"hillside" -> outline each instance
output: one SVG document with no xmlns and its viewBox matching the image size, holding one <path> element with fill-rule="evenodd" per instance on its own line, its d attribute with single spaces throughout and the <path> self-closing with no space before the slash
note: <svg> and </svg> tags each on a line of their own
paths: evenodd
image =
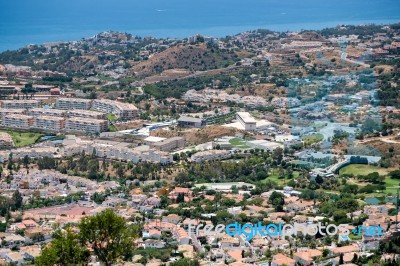
<svg viewBox="0 0 400 266">
<path fill-rule="evenodd" d="M 195 45 L 184 45 L 174 46 L 154 55 L 147 60 L 137 64 L 132 68 L 137 76 L 152 76 L 161 73 L 166 70 L 175 69 L 183 69 L 191 71 L 201 71 L 225 67 L 238 61 L 238 57 L 235 53 L 209 46 L 203 43 Z"/>
</svg>

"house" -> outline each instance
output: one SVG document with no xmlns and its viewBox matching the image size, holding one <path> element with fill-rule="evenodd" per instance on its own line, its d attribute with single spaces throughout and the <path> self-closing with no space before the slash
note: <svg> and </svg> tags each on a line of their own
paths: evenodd
<svg viewBox="0 0 400 266">
<path fill-rule="evenodd" d="M 290 244 L 289 243 L 286 239 L 279 239 L 281 240 L 276 240 L 271 242 L 272 248 L 275 249 L 285 249 L 289 248 Z"/>
<path fill-rule="evenodd" d="M 156 249 L 164 248 L 166 247 L 166 243 L 163 241 L 151 239 L 148 239 L 144 241 L 143 246 L 145 249 L 148 248 L 158 248 Z"/>
<path fill-rule="evenodd" d="M 22 236 L 15 234 L 8 234 L 1 239 L 4 240 L 6 244 L 4 245 L 9 246 L 19 245 L 26 242 L 26 239 Z"/>
<path fill-rule="evenodd" d="M 165 215 L 162 219 L 162 222 L 166 222 L 174 224 L 178 224 L 181 220 L 182 218 L 178 215 L 174 214 L 170 214 L 166 216 Z"/>
<path fill-rule="evenodd" d="M 343 256 L 343 262 L 346 263 L 351 263 L 351 262 L 353 259 L 355 254 L 358 254 L 356 255 L 360 256 L 359 254 L 354 252 L 349 252 L 351 253 L 344 253 Z M 334 258 L 333 257 L 333 262 L 331 262 L 335 265 L 339 265 L 340 259 L 340 255 L 338 256 Z"/>
<path fill-rule="evenodd" d="M 220 240 L 220 248 L 223 249 L 229 249 L 233 248 L 238 247 L 240 246 L 240 242 L 238 238 L 230 237 L 224 237 L 224 238 Z"/>
<path fill-rule="evenodd" d="M 341 254 L 350 253 L 350 252 L 354 253 L 355 252 L 359 252 L 359 248 L 357 244 L 353 244 L 353 245 L 344 246 L 340 247 L 330 248 L 330 254 L 334 256 L 339 256 Z"/>
<path fill-rule="evenodd" d="M 184 196 L 184 201 L 187 202 L 192 200 L 192 191 L 190 188 L 176 187 L 169 193 L 168 198 L 175 201 L 178 197 L 180 194 Z"/>
<path fill-rule="evenodd" d="M 309 221 L 309 217 L 308 217 L 301 215 L 297 215 L 293 217 L 292 220 L 293 223 L 304 224 L 308 222 Z"/>
<path fill-rule="evenodd" d="M 296 262 L 292 259 L 281 253 L 277 253 L 279 254 L 274 255 L 272 259 L 271 266 L 284 266 L 282 265 L 290 266 L 294 266 Z"/>
<path fill-rule="evenodd" d="M 178 227 L 173 230 L 173 234 L 177 241 L 178 241 L 179 245 L 191 244 L 192 240 L 184 229 L 180 227 Z"/>
<path fill-rule="evenodd" d="M 321 256 L 322 256 L 322 252 L 316 249 L 309 249 L 307 250 L 299 251 L 295 253 L 294 254 L 294 260 L 298 263 L 302 265 L 311 265 L 315 260 L 317 258 Z"/>
<path fill-rule="evenodd" d="M 32 246 L 24 246 L 20 247 L 20 252 L 22 255 L 24 259 L 29 260 L 33 260 L 37 257 L 40 256 L 41 252 L 41 247 L 38 245 L 34 245 Z"/>
<path fill-rule="evenodd" d="M 285 206 L 284 205 L 284 210 L 288 211 L 289 212 L 299 212 L 312 209 L 314 202 L 312 201 L 307 201 L 302 200 L 298 201 L 295 202 L 291 203 L 290 203 Z"/>
<path fill-rule="evenodd" d="M 148 230 L 143 230 L 142 234 L 143 238 L 145 238 L 160 239 L 161 237 L 161 230 L 157 229 L 146 229 Z"/>
<path fill-rule="evenodd" d="M 20 252 L 11 252 L 7 253 L 2 256 L 5 260 L 7 262 L 11 264 L 18 265 L 18 266 L 23 264 L 24 263 L 24 259 Z"/>
<path fill-rule="evenodd" d="M 132 200 L 132 204 L 137 206 L 148 198 L 147 197 L 145 194 L 133 194 L 131 198 Z"/>
<path fill-rule="evenodd" d="M 161 202 L 161 199 L 157 197 L 151 197 L 147 198 L 144 202 L 143 205 L 149 205 L 155 207 L 159 207 Z"/>
<path fill-rule="evenodd" d="M 265 209 L 265 208 L 254 205 L 249 205 L 251 206 L 246 206 L 246 209 L 249 210 L 252 215 L 259 215 L 261 211 L 264 211 Z"/>
</svg>

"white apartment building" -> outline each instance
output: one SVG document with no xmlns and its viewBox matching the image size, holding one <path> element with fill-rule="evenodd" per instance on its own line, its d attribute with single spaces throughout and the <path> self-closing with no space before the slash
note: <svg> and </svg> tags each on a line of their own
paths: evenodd
<svg viewBox="0 0 400 266">
<path fill-rule="evenodd" d="M 32 116 L 50 116 L 61 117 L 65 116 L 66 112 L 65 110 L 53 109 L 37 108 L 33 108 L 28 110 L 28 114 Z"/>
<path fill-rule="evenodd" d="M 252 117 L 250 113 L 246 112 L 237 112 L 237 116 L 236 117 L 237 119 L 241 124 L 244 128 L 245 130 L 252 131 L 256 130 L 256 120 Z"/>
<path fill-rule="evenodd" d="M 5 116 L 2 118 L 2 125 L 5 127 L 13 128 L 28 129 L 33 125 L 33 117 L 25 115 L 13 114 L 15 115 L 11 115 Z"/>
<path fill-rule="evenodd" d="M 107 131 L 108 125 L 108 121 L 104 120 L 86 118 L 82 118 L 77 117 L 73 118 L 70 118 L 66 120 L 65 129 L 67 131 L 78 132 L 82 132 L 94 134 L 99 133 L 106 131 Z"/>
<path fill-rule="evenodd" d="M 87 110 L 91 108 L 92 100 L 88 99 L 72 98 L 58 98 L 56 101 L 56 105 L 55 105 L 57 109 L 70 110 L 78 109 L 83 110 Z"/>
<path fill-rule="evenodd" d="M 24 109 L 5 109 L 1 108 L 0 111 L 0 117 L 7 116 L 7 115 L 20 114 L 25 114 L 26 112 L 26 110 Z"/>
<path fill-rule="evenodd" d="M 182 137 L 173 137 L 171 138 L 170 138 L 156 142 L 150 144 L 150 147 L 161 151 L 170 151 L 174 149 L 181 148 L 183 148 L 185 145 L 185 139 Z"/>
<path fill-rule="evenodd" d="M 33 126 L 34 128 L 46 130 L 58 132 L 64 129 L 65 127 L 65 120 L 63 117 L 53 116 L 38 116 L 34 118 Z"/>
<path fill-rule="evenodd" d="M 143 161 L 147 161 L 154 162 L 162 164 L 169 164 L 173 162 L 173 158 L 172 154 L 165 152 L 154 150 L 148 150 L 150 151 L 142 152 L 141 156 L 141 160 Z"/>
<path fill-rule="evenodd" d="M 39 107 L 40 103 L 38 100 L 2 100 L 0 103 L 1 108 L 12 109 L 28 109 L 35 108 Z"/>
<path fill-rule="evenodd" d="M 133 118 L 137 116 L 138 110 L 136 106 L 132 104 L 127 103 L 123 103 L 106 99 L 97 99 L 93 101 L 93 105 L 92 107 L 94 110 L 106 113 L 111 113 L 122 119 L 128 119 Z"/>
<path fill-rule="evenodd" d="M 141 161 L 147 161 L 164 164 L 168 164 L 173 162 L 173 158 L 171 154 L 164 152 L 155 150 L 143 151 L 139 151 L 131 149 L 127 147 L 118 147 L 112 144 L 98 143 L 92 143 L 87 145 L 81 146 L 81 149 L 85 151 L 88 154 L 92 154 L 96 150 L 96 156 L 110 159 L 126 161 L 130 161 L 134 163 L 137 163 Z"/>
<path fill-rule="evenodd" d="M 96 119 L 105 119 L 105 117 L 106 117 L 104 113 L 88 110 L 72 110 L 67 112 L 68 117 L 78 117 Z"/>
<path fill-rule="evenodd" d="M 22 148 L 6 151 L 5 152 L 0 154 L 0 158 L 4 159 L 2 160 L 7 160 L 10 153 L 12 153 L 13 154 L 13 158 L 22 158 L 26 156 L 27 154 L 30 158 L 34 158 L 49 157 L 51 158 L 55 156 L 56 150 L 54 147 L 36 147 L 34 148 Z"/>
</svg>

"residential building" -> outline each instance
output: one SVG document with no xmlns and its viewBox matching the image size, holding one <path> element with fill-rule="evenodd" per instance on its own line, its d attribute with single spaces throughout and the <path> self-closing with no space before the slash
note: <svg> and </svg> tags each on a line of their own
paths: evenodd
<svg viewBox="0 0 400 266">
<path fill-rule="evenodd" d="M 122 119 L 130 119 L 136 117 L 138 113 L 138 108 L 134 105 L 132 104 L 119 102 L 106 99 L 98 99 L 93 101 L 93 105 L 92 107 L 94 110 L 106 113 L 111 113 Z"/>
<path fill-rule="evenodd" d="M 282 265 L 291 266 L 295 266 L 296 261 L 292 259 L 281 253 L 277 253 L 279 254 L 274 255 L 271 264 L 271 266 L 284 266 Z"/>
<path fill-rule="evenodd" d="M 190 236 L 188 234 L 184 229 L 185 228 L 179 227 L 177 227 L 173 229 L 173 235 L 176 239 L 177 240 L 179 245 L 191 244 L 192 240 Z"/>
<path fill-rule="evenodd" d="M 108 126 L 108 122 L 105 120 L 93 119 L 85 118 L 81 118 L 75 117 L 77 118 L 71 118 L 67 119 L 65 125 L 65 129 L 66 131 L 79 132 L 83 132 L 93 134 L 100 133 L 106 131 L 107 131 Z"/>
<path fill-rule="evenodd" d="M 32 116 L 50 116 L 61 117 L 65 116 L 66 112 L 65 110 L 54 109 L 44 108 L 33 108 L 28 110 L 28 114 Z"/>
<path fill-rule="evenodd" d="M 0 103 L 1 108 L 12 109 L 26 109 L 35 108 L 39 107 L 40 102 L 37 100 L 2 100 Z"/>
<path fill-rule="evenodd" d="M 106 117 L 104 113 L 88 110 L 81 110 L 75 109 L 77 110 L 72 110 L 68 111 L 67 116 L 70 117 L 78 117 L 96 119 L 105 119 Z"/>
<path fill-rule="evenodd" d="M 309 249 L 307 250 L 299 251 L 295 253 L 294 254 L 294 258 L 296 262 L 297 263 L 301 265 L 311 265 L 311 263 L 315 261 L 315 259 L 321 256 L 322 256 L 322 252 L 320 250 L 314 249 Z"/>
<path fill-rule="evenodd" d="M 183 127 L 194 128 L 199 128 L 205 126 L 205 122 L 204 120 L 200 118 L 196 118 L 187 116 L 181 116 L 177 121 L 179 126 Z"/>
<path fill-rule="evenodd" d="M 236 119 L 241 123 L 245 130 L 252 131 L 256 130 L 256 120 L 252 117 L 250 113 L 246 112 L 237 112 Z"/>
<path fill-rule="evenodd" d="M 176 187 L 169 193 L 168 198 L 174 201 L 178 198 L 179 194 L 182 194 L 184 197 L 184 201 L 187 202 L 192 200 L 192 190 L 188 188 L 178 187 Z"/>
<path fill-rule="evenodd" d="M 182 137 L 172 137 L 174 138 L 170 138 L 156 142 L 150 144 L 150 147 L 161 151 L 170 151 L 175 149 L 182 148 L 185 146 L 185 139 Z"/>
<path fill-rule="evenodd" d="M 39 116 L 34 118 L 34 121 L 32 127 L 39 129 L 41 129 L 51 131 L 58 132 L 64 129 L 65 127 L 65 120 L 63 117 L 53 116 Z"/>
<path fill-rule="evenodd" d="M 56 100 L 56 105 L 55 103 L 56 108 L 66 110 L 75 110 L 73 109 L 87 110 L 91 108 L 92 100 L 88 99 L 72 98 L 60 98 Z"/>
<path fill-rule="evenodd" d="M 24 109 L 5 109 L 1 108 L 0 111 L 0 117 L 16 114 L 26 114 L 26 110 Z"/>
<path fill-rule="evenodd" d="M 19 115 L 16 114 L 12 115 L 6 116 L 2 118 L 2 125 L 5 127 L 13 128 L 28 129 L 33 125 L 33 117 L 25 115 Z"/>
<path fill-rule="evenodd" d="M 155 162 L 163 164 L 169 164 L 173 162 L 173 158 L 171 154 L 170 153 L 154 150 L 148 150 L 150 151 L 142 152 L 141 156 L 141 160 L 144 161 L 148 161 Z"/>
<path fill-rule="evenodd" d="M 164 248 L 166 247 L 166 243 L 164 241 L 152 239 L 148 239 L 144 241 L 143 246 L 145 249 L 148 248 L 157 248 L 159 249 Z"/>
<path fill-rule="evenodd" d="M 4 132 L 0 132 L 0 149 L 10 149 L 14 147 L 14 143 L 12 138 L 8 133 Z"/>
</svg>

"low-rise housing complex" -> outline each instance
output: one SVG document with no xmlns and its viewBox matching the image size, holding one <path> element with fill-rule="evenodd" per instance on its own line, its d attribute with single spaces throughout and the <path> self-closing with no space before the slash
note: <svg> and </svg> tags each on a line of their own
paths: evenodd
<svg viewBox="0 0 400 266">
<path fill-rule="evenodd" d="M 73 117 L 75 118 L 70 118 L 66 120 L 65 126 L 65 130 L 71 132 L 82 132 L 94 134 L 99 133 L 106 131 L 107 131 L 108 125 L 108 121 L 106 120 L 92 119 L 87 118 Z"/>
<path fill-rule="evenodd" d="M 67 116 L 70 117 L 78 117 L 96 119 L 105 119 L 105 114 L 100 112 L 88 110 L 84 110 L 74 109 L 76 110 L 72 110 L 68 111 Z"/>
<path fill-rule="evenodd" d="M 138 113 L 138 108 L 134 105 L 132 104 L 119 102 L 106 99 L 97 99 L 93 101 L 93 103 L 92 108 L 97 111 L 103 112 L 106 113 L 111 113 L 122 119 L 130 119 L 136 117 Z"/>
<path fill-rule="evenodd" d="M 2 119 L 2 126 L 12 128 L 24 129 L 28 129 L 32 127 L 34 118 L 31 116 L 17 114 L 13 114 L 13 115 L 4 116 Z"/>
<path fill-rule="evenodd" d="M 63 117 L 53 116 L 36 116 L 35 115 L 34 120 L 32 127 L 34 128 L 51 131 L 58 132 L 63 130 L 65 126 L 65 121 Z"/>
<path fill-rule="evenodd" d="M 150 147 L 161 151 L 170 151 L 175 149 L 182 148 L 185 146 L 185 139 L 182 137 L 175 137 L 171 138 L 159 141 L 160 142 L 155 142 L 150 144 Z"/>
<path fill-rule="evenodd" d="M 72 98 L 58 98 L 55 105 L 57 109 L 68 110 L 78 109 L 83 110 L 87 110 L 91 108 L 92 100 L 88 99 Z"/>
<path fill-rule="evenodd" d="M 65 110 L 54 109 L 44 108 L 31 108 L 33 109 L 28 109 L 28 115 L 35 116 L 50 116 L 61 117 L 65 116 L 66 112 Z"/>
<path fill-rule="evenodd" d="M 26 112 L 26 110 L 24 109 L 9 109 L 1 108 L 0 111 L 0 117 L 11 115 L 18 114 L 25 114 Z"/>
<path fill-rule="evenodd" d="M 26 109 L 35 108 L 39 107 L 40 103 L 40 101 L 36 100 L 2 100 L 0 103 L 1 108 L 12 109 Z"/>
</svg>

